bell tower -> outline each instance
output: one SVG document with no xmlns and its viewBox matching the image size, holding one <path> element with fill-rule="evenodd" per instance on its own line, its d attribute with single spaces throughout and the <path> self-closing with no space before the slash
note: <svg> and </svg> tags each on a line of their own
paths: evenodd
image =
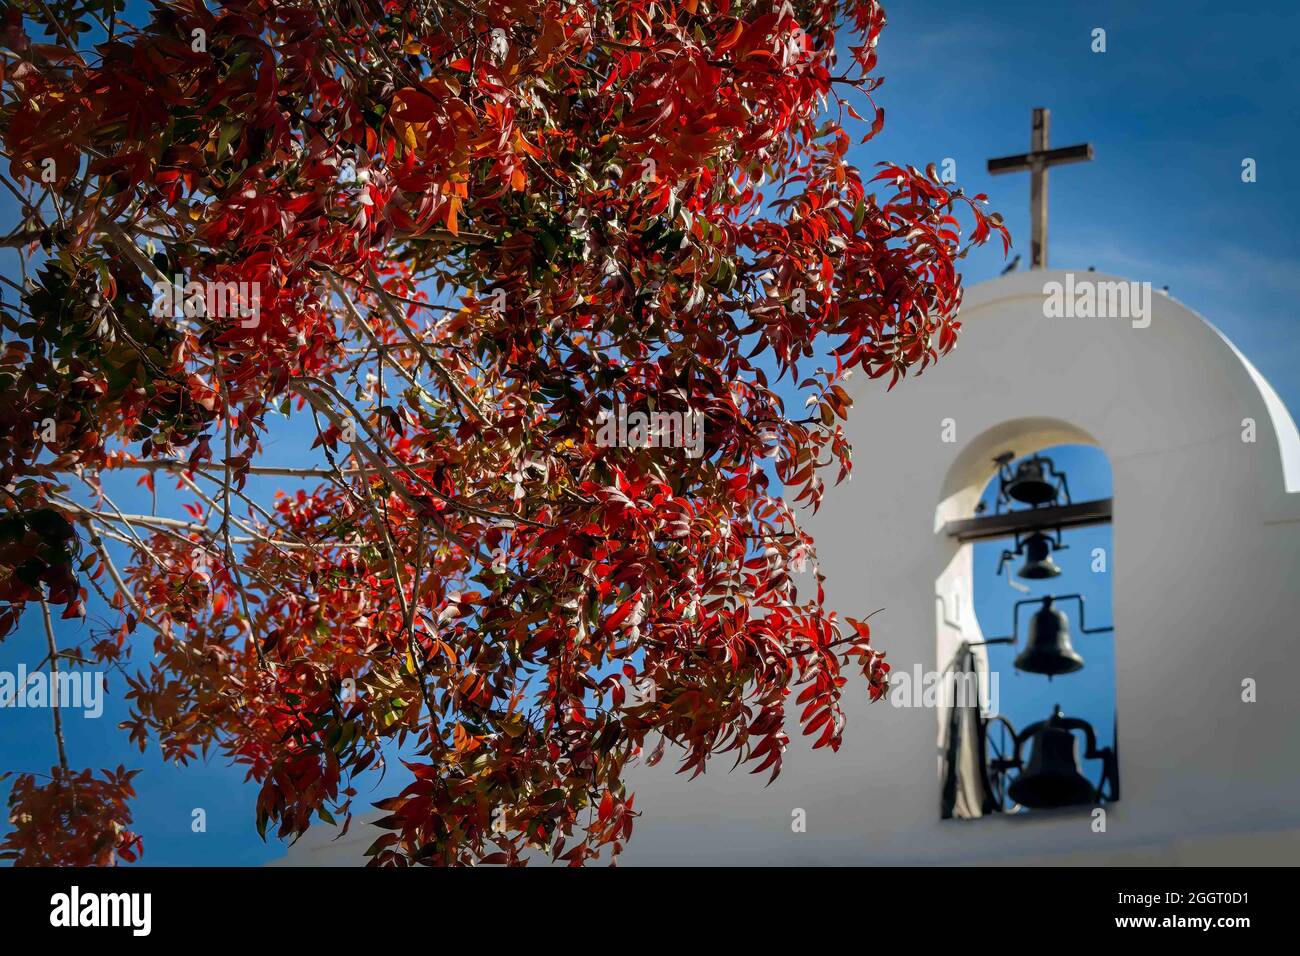
<svg viewBox="0 0 1300 956">
<path fill-rule="evenodd" d="M 960 701 L 940 714 L 941 818 L 971 819 L 996 814 L 1021 815 L 1038 810 L 1099 807 L 1119 799 L 1112 627 L 1094 619 L 1111 617 L 1110 579 L 1112 502 L 1109 465 L 1102 450 L 1081 443 L 1044 448 L 1028 434 L 1007 433 L 1006 441 L 1028 449 L 1029 454 L 1003 449 L 988 462 L 995 469 L 970 515 L 945 522 L 939 533 L 958 544 L 957 566 L 970 572 L 937 588 L 939 602 L 970 608 L 959 621 L 944 616 L 937 654 L 941 672 L 967 669 L 996 692 L 987 696 L 979 713 L 962 712 Z M 1084 639 L 1087 656 L 1075 646 L 1075 634 Z M 1083 498 L 1072 498 L 1070 475 Z"/>
</svg>

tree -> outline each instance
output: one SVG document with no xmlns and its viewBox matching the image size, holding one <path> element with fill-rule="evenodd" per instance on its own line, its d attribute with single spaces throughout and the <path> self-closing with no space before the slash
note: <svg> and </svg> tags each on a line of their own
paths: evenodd
<svg viewBox="0 0 1300 956">
<path fill-rule="evenodd" d="M 865 623 L 824 607 L 813 545 L 795 509 L 821 503 L 825 467 L 849 474 L 844 378 L 855 368 L 893 384 L 954 346 L 961 289 L 955 261 L 1004 226 L 930 170 L 884 164 L 870 181 L 847 161 L 853 126 L 869 140 L 884 124 L 872 74 L 884 15 L 876 0 L 683 0 L 228 1 L 214 13 L 198 0 L 157 3 L 143 27 L 122 22 L 120 0 L 36 1 L 7 7 L 0 135 L 24 218 L 5 240 L 33 263 L 3 309 L 7 343 L 0 359 L 2 636 L 31 605 L 79 618 L 92 591 L 120 616 L 114 633 L 77 652 L 88 664 L 131 666 L 129 738 L 182 762 L 219 751 L 260 783 L 256 825 L 287 837 L 351 814 L 354 778 L 402 751 L 415 779 L 390 800 L 371 856 L 377 865 L 519 862 L 530 847 L 576 865 L 619 852 L 636 815 L 623 770 L 670 752 L 692 776 L 720 753 L 774 778 L 795 720 L 819 747 L 841 744 L 840 697 L 855 670 L 879 698 L 889 670 Z M 108 862 L 140 851 L 129 825 L 130 773 L 121 768 L 101 782 L 71 767 L 61 758 L 46 780 L 18 776 L 5 854 L 18 862 Z M 120 471 L 175 484 L 190 500 L 176 517 L 123 514 L 101 480 Z M 315 432 L 319 463 L 266 463 L 260 444 L 277 413 Z M 263 503 L 245 492 L 249 477 L 280 475 L 291 490 Z M 795 585 L 805 564 L 815 573 L 812 595 Z M 963 247 L 957 207 L 975 222 Z M 790 413 L 780 389 L 808 404 Z"/>
</svg>

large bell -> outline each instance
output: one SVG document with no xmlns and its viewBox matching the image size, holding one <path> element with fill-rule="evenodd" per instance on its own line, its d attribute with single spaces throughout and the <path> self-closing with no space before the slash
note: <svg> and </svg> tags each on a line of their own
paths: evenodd
<svg viewBox="0 0 1300 956">
<path fill-rule="evenodd" d="M 1072 647 L 1066 615 L 1061 611 L 1053 607 L 1053 599 L 1051 595 L 1044 597 L 1042 608 L 1033 615 L 1030 622 L 1029 636 L 1025 648 L 1016 658 L 1015 667 L 1020 670 L 1050 676 L 1075 672 L 1084 666 L 1084 660 Z"/>
<path fill-rule="evenodd" d="M 1062 572 L 1061 568 L 1055 564 L 1052 558 L 1053 543 L 1048 536 L 1040 532 L 1035 532 L 1025 540 L 1026 562 L 1016 573 L 1020 578 L 1035 580 L 1059 576 Z"/>
<path fill-rule="evenodd" d="M 1048 471 L 1050 460 L 1036 456 L 1022 461 L 1017 465 L 1014 477 L 1006 483 L 1005 490 L 1007 495 L 1020 502 L 1034 506 L 1054 501 L 1058 494 L 1058 488 L 1049 478 Z"/>
<path fill-rule="evenodd" d="M 1096 790 L 1080 771 L 1076 738 L 1073 733 L 1058 724 L 1064 716 L 1058 708 L 1044 726 L 1033 735 L 1029 763 L 1008 789 L 1009 796 L 1018 804 L 1033 809 L 1046 809 L 1093 803 L 1097 800 Z"/>
</svg>

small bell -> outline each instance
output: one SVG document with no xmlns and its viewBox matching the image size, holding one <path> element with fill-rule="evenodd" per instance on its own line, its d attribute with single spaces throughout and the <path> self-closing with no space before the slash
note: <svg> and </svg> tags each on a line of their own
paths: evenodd
<svg viewBox="0 0 1300 956">
<path fill-rule="evenodd" d="M 1084 665 L 1084 660 L 1072 647 L 1066 615 L 1054 607 L 1052 596 L 1048 595 L 1043 600 L 1042 608 L 1033 615 L 1030 622 L 1030 630 L 1025 649 L 1016 657 L 1015 666 L 1019 670 L 1050 676 L 1070 673 L 1080 670 Z"/>
<path fill-rule="evenodd" d="M 1048 536 L 1040 532 L 1035 532 L 1025 540 L 1026 562 L 1017 572 L 1018 577 L 1031 580 L 1039 580 L 1059 576 L 1062 572 L 1061 568 L 1052 561 L 1053 542 Z"/>
<path fill-rule="evenodd" d="M 1055 501 L 1058 495 L 1058 487 L 1049 479 L 1050 460 L 1037 456 L 1019 462 L 1014 475 L 1005 485 L 1005 491 L 1008 496 L 1022 503 L 1035 506 Z"/>
</svg>

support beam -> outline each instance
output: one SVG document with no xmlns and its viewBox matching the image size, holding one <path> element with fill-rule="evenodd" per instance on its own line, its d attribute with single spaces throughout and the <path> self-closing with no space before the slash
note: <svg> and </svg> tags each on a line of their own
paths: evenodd
<svg viewBox="0 0 1300 956">
<path fill-rule="evenodd" d="M 943 526 L 942 533 L 961 542 L 995 539 L 1036 531 L 1059 528 L 1063 529 L 1110 523 L 1112 518 L 1113 499 L 1107 498 L 1067 505 L 1028 509 L 952 521 Z"/>
</svg>

